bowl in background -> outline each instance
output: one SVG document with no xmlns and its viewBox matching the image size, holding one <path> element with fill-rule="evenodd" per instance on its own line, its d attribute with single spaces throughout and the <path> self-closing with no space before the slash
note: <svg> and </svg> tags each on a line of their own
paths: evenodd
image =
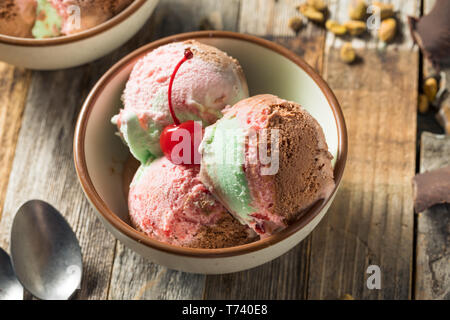
<svg viewBox="0 0 450 320">
<path fill-rule="evenodd" d="M 347 136 L 345 123 L 341 109 L 333 93 L 322 78 L 303 60 L 292 52 L 272 42 L 248 35 L 221 31 L 204 31 L 176 35 L 153 42 L 135 51 L 114 65 L 97 83 L 86 100 L 79 115 L 74 138 L 74 159 L 77 172 L 83 190 L 98 214 L 99 218 L 113 235 L 131 249 L 159 264 L 170 268 L 193 273 L 219 274 L 239 271 L 258 266 L 279 256 L 291 249 L 310 233 L 324 216 L 335 196 L 343 174 L 347 152 Z M 122 187 L 122 175 L 123 165 L 129 156 L 128 149 L 115 134 L 116 129 L 110 122 L 111 117 L 117 113 L 120 107 L 120 98 L 131 71 L 136 61 L 155 48 L 176 41 L 182 41 L 192 39 L 217 47 L 240 61 L 247 78 L 251 95 L 269 93 L 298 102 L 316 118 L 323 128 L 330 152 L 334 155 L 333 163 L 336 186 L 331 196 L 318 202 L 291 225 L 284 230 L 263 240 L 239 246 L 221 249 L 206 249 L 188 248 L 172 245 L 155 240 L 135 230 L 129 225 L 127 204 Z"/>
<path fill-rule="evenodd" d="M 22 38 L 9 36 L 0 34 L 0 60 L 21 67 L 38 70 L 51 70 L 68 68 L 78 66 L 95 60 L 111 52 L 129 40 L 145 23 L 153 12 L 159 0 L 136 0 L 125 9 L 117 15 L 101 24 L 97 26 L 73 35 L 44 39 Z"/>
</svg>

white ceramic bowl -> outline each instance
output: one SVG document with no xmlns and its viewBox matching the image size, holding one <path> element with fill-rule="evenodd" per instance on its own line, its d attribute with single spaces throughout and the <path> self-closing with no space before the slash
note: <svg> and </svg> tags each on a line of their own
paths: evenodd
<svg viewBox="0 0 450 320">
<path fill-rule="evenodd" d="M 47 39 L 35 39 L 12 37 L 0 34 L 0 60 L 17 66 L 39 70 L 48 70 L 61 69 L 78 66 L 92 61 L 101 57 L 109 53 L 120 46 L 132 37 L 144 24 L 148 19 L 156 7 L 158 0 L 136 0 L 120 13 L 111 19 L 93 28 L 73 35 Z"/>
<path fill-rule="evenodd" d="M 99 81 L 88 96 L 79 116 L 74 139 L 74 158 L 78 176 L 84 191 L 104 225 L 125 245 L 154 262 L 174 269 L 196 273 L 217 274 L 234 272 L 251 268 L 267 262 L 283 254 L 296 245 L 310 233 L 324 216 L 335 195 L 343 174 L 347 151 L 347 137 L 345 123 L 341 109 L 333 93 L 317 73 L 300 58 L 290 51 L 274 43 L 252 36 L 229 32 L 211 31 L 181 34 L 150 43 L 127 56 L 110 69 Z M 127 203 L 122 188 L 122 176 L 123 164 L 129 156 L 127 149 L 115 134 L 116 129 L 110 123 L 111 117 L 118 112 L 120 105 L 120 97 L 133 66 L 137 60 L 150 51 L 162 45 L 175 41 L 183 41 L 191 38 L 215 46 L 231 55 L 239 60 L 247 77 L 251 95 L 262 93 L 271 93 L 300 103 L 319 121 L 324 130 L 330 152 L 335 156 L 334 167 L 336 187 L 330 198 L 318 202 L 295 223 L 277 234 L 266 239 L 245 245 L 222 249 L 199 249 L 187 248 L 166 244 L 150 238 L 132 228 L 128 223 Z"/>
</svg>

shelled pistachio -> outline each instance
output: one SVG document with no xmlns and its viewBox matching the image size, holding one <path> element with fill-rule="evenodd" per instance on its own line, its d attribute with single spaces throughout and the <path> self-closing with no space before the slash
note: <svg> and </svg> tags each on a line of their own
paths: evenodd
<svg viewBox="0 0 450 320">
<path fill-rule="evenodd" d="M 429 77 L 424 81 L 423 88 L 424 93 L 428 99 L 429 102 L 431 103 L 435 100 L 437 92 L 438 92 L 438 84 L 437 80 L 433 77 Z"/>
<path fill-rule="evenodd" d="M 425 94 L 420 94 L 418 97 L 418 111 L 423 114 L 427 113 L 429 108 L 429 103 L 427 98 Z"/>
<path fill-rule="evenodd" d="M 389 42 L 393 40 L 396 34 L 397 23 L 395 19 L 393 18 L 389 18 L 382 21 L 378 33 L 378 38 L 384 42 Z"/>
<path fill-rule="evenodd" d="M 356 55 L 355 51 L 352 46 L 351 43 L 347 42 L 341 48 L 340 52 L 340 56 L 341 60 L 349 64 L 356 60 Z"/>
<path fill-rule="evenodd" d="M 325 25 L 327 30 L 328 30 L 336 35 L 337 35 L 341 36 L 346 34 L 347 32 L 347 28 L 343 25 L 339 24 L 337 21 L 331 20 L 327 20 Z"/>
<path fill-rule="evenodd" d="M 325 19 L 324 14 L 320 11 L 309 5 L 305 3 L 297 7 L 297 10 L 307 18 L 310 20 L 320 23 L 323 23 Z"/>
<path fill-rule="evenodd" d="M 307 4 L 315 9 L 319 11 L 323 11 L 327 9 L 327 5 L 325 1 L 323 0 L 307 0 Z"/>
<path fill-rule="evenodd" d="M 384 3 L 377 1 L 376 1 L 371 4 L 379 9 L 380 17 L 382 20 L 392 17 L 394 14 L 394 8 L 393 4 Z"/>
<path fill-rule="evenodd" d="M 349 6 L 349 15 L 350 19 L 355 20 L 362 20 L 365 18 L 367 11 L 367 5 L 365 1 L 366 0 L 352 0 Z"/>
<path fill-rule="evenodd" d="M 366 26 L 365 22 L 357 20 L 352 20 L 345 22 L 344 25 L 347 29 L 348 33 L 353 36 L 357 36 L 365 32 L 366 30 Z"/>
<path fill-rule="evenodd" d="M 288 24 L 289 28 L 291 28 L 294 32 L 298 33 L 301 29 L 303 25 L 303 23 L 302 18 L 298 16 L 295 16 L 290 18 Z"/>
</svg>

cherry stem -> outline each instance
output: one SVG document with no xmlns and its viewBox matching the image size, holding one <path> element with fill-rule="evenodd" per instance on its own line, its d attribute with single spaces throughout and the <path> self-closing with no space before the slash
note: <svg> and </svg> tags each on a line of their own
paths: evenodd
<svg viewBox="0 0 450 320">
<path fill-rule="evenodd" d="M 175 125 L 180 125 L 180 123 L 179 119 L 175 115 L 172 103 L 172 89 L 174 80 L 177 73 L 182 64 L 188 60 L 193 58 L 193 54 L 191 50 L 189 48 L 185 49 L 185 50 L 183 59 L 178 63 L 173 72 L 170 79 L 169 87 L 168 92 L 168 96 L 169 110 L 172 117 Z"/>
</svg>

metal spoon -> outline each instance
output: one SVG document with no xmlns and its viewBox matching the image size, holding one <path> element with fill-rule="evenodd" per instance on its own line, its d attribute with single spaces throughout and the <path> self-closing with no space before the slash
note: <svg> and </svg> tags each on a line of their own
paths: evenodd
<svg viewBox="0 0 450 320">
<path fill-rule="evenodd" d="M 24 287 L 37 298 L 45 300 L 58 300 L 69 299 L 80 285 L 82 271 L 82 261 L 81 250 L 77 238 L 67 222 L 57 210 L 46 202 L 38 200 L 31 200 L 22 205 L 14 219 L 11 234 L 11 255 L 13 264 L 17 277 Z"/>
<path fill-rule="evenodd" d="M 23 288 L 19 281 L 18 281 L 12 266 L 10 258 L 8 254 L 4 250 L 0 248 L 0 300 L 23 300 L 24 294 Z"/>
</svg>

